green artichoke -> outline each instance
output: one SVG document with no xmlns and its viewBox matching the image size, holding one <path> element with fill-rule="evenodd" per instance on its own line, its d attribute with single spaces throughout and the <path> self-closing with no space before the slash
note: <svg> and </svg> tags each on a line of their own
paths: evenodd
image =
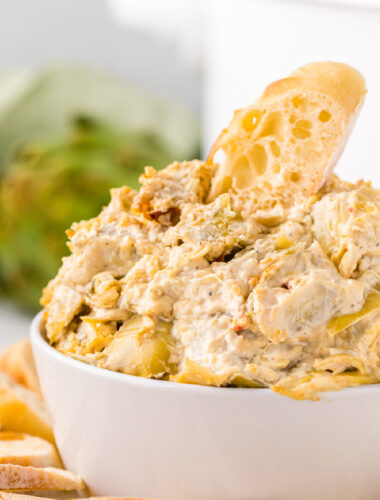
<svg viewBox="0 0 380 500">
<path fill-rule="evenodd" d="M 56 273 L 60 265 L 62 256 L 68 254 L 65 231 L 73 222 L 94 217 L 109 200 L 109 189 L 121 185 L 138 186 L 137 180 L 145 165 L 161 168 L 175 159 L 191 159 L 197 155 L 199 143 L 199 126 L 193 116 L 173 103 L 163 101 L 110 74 L 88 68 L 68 65 L 42 70 L 21 70 L 0 73 L 0 294 L 16 301 L 32 310 L 38 309 L 41 290 Z"/>
<path fill-rule="evenodd" d="M 156 134 L 140 132 L 122 132 L 88 116 L 79 116 L 72 120 L 66 137 L 62 140 L 35 140 L 27 142 L 14 154 L 13 159 L 4 171 L 0 181 L 0 289 L 3 294 L 31 309 L 37 309 L 41 290 L 56 273 L 60 265 L 62 256 L 67 254 L 65 230 L 75 221 L 91 218 L 109 201 L 109 188 L 124 185 L 138 187 L 138 177 L 145 165 L 153 165 L 158 168 L 163 167 L 173 159 Z"/>
</svg>

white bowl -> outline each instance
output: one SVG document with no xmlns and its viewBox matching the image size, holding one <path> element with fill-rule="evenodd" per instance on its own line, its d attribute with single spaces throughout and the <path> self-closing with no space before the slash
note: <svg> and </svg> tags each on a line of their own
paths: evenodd
<svg viewBox="0 0 380 500">
<path fill-rule="evenodd" d="M 94 494 L 140 496 L 179 500 L 299 500 L 378 500 L 380 496 L 380 384 L 328 393 L 318 402 L 292 400 L 265 389 L 239 389 L 204 387 L 149 380 L 104 370 L 70 359 L 50 347 L 40 334 L 39 327 L 41 317 L 40 313 L 33 321 L 30 333 L 43 393 L 51 415 L 57 443 L 66 467 L 84 477 Z"/>
</svg>

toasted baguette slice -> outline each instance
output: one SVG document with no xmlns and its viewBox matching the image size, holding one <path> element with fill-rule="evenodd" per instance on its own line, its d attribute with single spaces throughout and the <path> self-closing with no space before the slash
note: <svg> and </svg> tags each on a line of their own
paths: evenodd
<svg viewBox="0 0 380 500">
<path fill-rule="evenodd" d="M 21 385 L 40 394 L 40 387 L 30 342 L 27 340 L 23 340 L 12 344 L 4 351 L 0 358 L 0 370 L 7 374 L 15 381 Z"/>
<path fill-rule="evenodd" d="M 7 463 L 16 465 L 40 467 L 60 467 L 62 466 L 55 447 L 49 442 L 41 438 L 22 433 L 10 432 L 0 432 L 0 463 L 5 464 Z"/>
<path fill-rule="evenodd" d="M 7 492 L 0 492 L 0 500 L 41 500 L 41 497 L 32 496 L 15 493 Z M 84 499 L 83 498 L 71 499 L 74 500 L 155 500 L 153 499 L 149 499 L 130 497 L 89 497 Z M 43 497 L 47 500 L 55 500 L 50 498 Z"/>
<path fill-rule="evenodd" d="M 288 77 L 270 84 L 259 99 L 252 106 L 236 111 L 229 125 L 220 135 L 213 146 L 207 160 L 207 164 L 214 164 L 217 169 L 208 198 L 210 202 L 223 192 L 232 188 L 238 191 L 255 190 L 264 198 L 268 196 L 275 200 L 279 199 L 286 205 L 290 206 L 317 192 L 328 178 L 343 150 L 365 98 L 366 88 L 364 79 L 358 71 L 344 64 L 331 62 L 310 63 L 295 72 Z"/>
<path fill-rule="evenodd" d="M 41 437 L 53 443 L 54 443 L 54 438 L 50 424 L 50 420 L 46 409 L 41 399 L 35 392 L 31 391 L 16 383 L 5 374 L 0 373 L 0 421 L 2 429 L 17 432 L 23 432 Z"/>
<path fill-rule="evenodd" d="M 41 500 L 41 497 L 31 496 L 33 495 L 27 495 L 9 492 L 0 492 L 0 500 Z M 46 498 L 45 496 L 45 500 L 56 500 L 52 498 Z"/>
<path fill-rule="evenodd" d="M 27 495 L 9 492 L 0 492 L 0 500 L 41 500 L 41 497 L 39 497 L 31 495 Z M 57 499 L 44 497 L 45 500 L 55 500 Z"/>
<path fill-rule="evenodd" d="M 85 488 L 83 480 L 78 476 L 69 471 L 51 467 L 44 468 L 26 467 L 10 464 L 0 464 L 0 490 L 20 491 L 39 490 L 51 490 L 64 491 L 81 490 Z"/>
</svg>

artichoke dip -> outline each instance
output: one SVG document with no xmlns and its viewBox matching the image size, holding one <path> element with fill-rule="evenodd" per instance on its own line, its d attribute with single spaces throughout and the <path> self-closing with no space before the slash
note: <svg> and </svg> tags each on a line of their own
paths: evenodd
<svg viewBox="0 0 380 500">
<path fill-rule="evenodd" d="M 277 207 L 268 212 L 254 211 L 235 193 L 223 193 L 212 203 L 204 203 L 212 172 L 202 162 L 174 163 L 159 173 L 147 167 L 140 193 L 127 188 L 113 189 L 111 202 L 96 219 L 75 224 L 69 232 L 71 256 L 65 258 L 57 277 L 44 289 L 45 327 L 49 341 L 60 351 L 75 358 L 107 369 L 140 376 L 203 384 L 266 387 L 295 396 L 306 397 L 318 391 L 380 381 L 380 294 L 377 290 L 380 278 L 380 191 L 360 182 L 354 186 L 333 178 L 321 193 L 292 208 L 287 215 Z"/>
<path fill-rule="evenodd" d="M 111 201 L 96 218 L 74 224 L 68 232 L 71 255 L 65 258 L 58 274 L 44 290 L 42 303 L 45 307 L 43 327 L 48 340 L 57 350 L 73 358 L 106 369 L 137 376 L 195 384 L 257 388 L 264 387 L 297 399 L 318 399 L 318 392 L 380 382 L 380 191 L 361 181 L 352 185 L 331 174 L 315 192 L 302 193 L 290 203 L 279 197 L 262 196 L 266 186 L 252 186 L 249 191 L 234 187 L 234 180 L 219 194 L 209 197 L 219 164 L 209 159 L 205 162 L 198 161 L 175 163 L 158 172 L 147 166 L 138 192 L 126 187 L 112 190 Z M 275 158 L 278 150 L 273 145 L 275 131 L 270 139 Z M 299 180 L 293 176 L 289 183 Z"/>
</svg>

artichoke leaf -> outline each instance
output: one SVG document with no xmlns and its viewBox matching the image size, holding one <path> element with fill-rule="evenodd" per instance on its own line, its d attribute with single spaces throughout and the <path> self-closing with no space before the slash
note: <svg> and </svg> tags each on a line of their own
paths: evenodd
<svg viewBox="0 0 380 500">
<path fill-rule="evenodd" d="M 210 367 L 201 365 L 201 364 L 186 357 L 184 365 L 184 369 L 180 371 L 177 375 L 171 377 L 171 380 L 181 383 L 202 385 L 215 386 L 220 386 L 227 382 L 231 374 L 218 374 L 213 371 Z"/>
<path fill-rule="evenodd" d="M 333 318 L 329 323 L 327 327 L 328 333 L 333 336 L 338 334 L 348 327 L 354 324 L 360 320 L 365 316 L 379 309 L 380 309 L 380 293 L 374 292 L 369 294 L 361 310 L 355 313 L 343 315 Z"/>
<path fill-rule="evenodd" d="M 264 385 L 257 381 L 245 375 L 241 374 L 237 374 L 232 376 L 228 382 L 228 385 L 232 387 L 241 388 L 261 388 L 265 387 Z"/>
</svg>

